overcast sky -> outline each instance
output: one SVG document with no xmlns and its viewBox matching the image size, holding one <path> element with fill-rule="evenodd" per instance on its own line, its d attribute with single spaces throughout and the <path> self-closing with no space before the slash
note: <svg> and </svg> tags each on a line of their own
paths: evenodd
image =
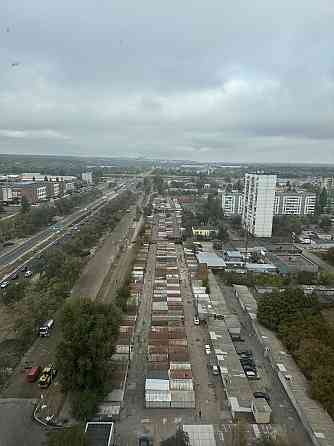
<svg viewBox="0 0 334 446">
<path fill-rule="evenodd" d="M 230 161 L 297 162 L 334 162 L 334 0 L 140 0 L 1 0 L 0 5 L 0 153 L 19 153 L 112 156 L 142 156 L 158 158 Z"/>
</svg>

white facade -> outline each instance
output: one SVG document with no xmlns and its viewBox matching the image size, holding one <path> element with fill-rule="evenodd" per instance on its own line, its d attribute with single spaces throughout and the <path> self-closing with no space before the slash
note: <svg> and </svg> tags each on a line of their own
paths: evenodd
<svg viewBox="0 0 334 446">
<path fill-rule="evenodd" d="M 65 185 L 65 192 L 68 192 L 74 190 L 74 183 L 72 182 L 66 182 Z"/>
<path fill-rule="evenodd" d="M 82 181 L 87 182 L 89 184 L 93 183 L 93 181 L 92 172 L 83 172 L 82 175 Z"/>
<path fill-rule="evenodd" d="M 59 183 L 56 182 L 52 182 L 53 194 L 54 197 L 58 197 L 60 195 L 61 191 L 60 192 L 60 187 Z"/>
<path fill-rule="evenodd" d="M 275 194 L 277 175 L 262 174 L 245 174 L 244 203 L 242 217 L 242 221 L 244 226 L 248 232 L 256 237 L 271 237 L 272 233 L 272 224 L 274 212 Z"/>
<path fill-rule="evenodd" d="M 316 193 L 300 192 L 276 192 L 274 202 L 274 216 L 281 215 L 293 215 L 297 216 L 310 215 L 315 215 L 316 197 Z M 228 193 L 222 194 L 222 209 L 225 216 L 230 217 L 234 215 L 243 215 L 244 195 L 245 194 L 237 192 Z"/>
<path fill-rule="evenodd" d="M 37 201 L 43 201 L 47 199 L 47 187 L 44 185 L 39 185 L 36 187 L 36 191 Z"/>
<path fill-rule="evenodd" d="M 312 193 L 277 193 L 275 197 L 274 211 L 274 215 L 294 215 L 298 216 L 305 215 L 312 215 L 315 213 L 316 199 L 316 194 Z"/>
<path fill-rule="evenodd" d="M 13 199 L 13 192 L 12 188 L 11 188 L 7 186 L 2 186 L 0 193 L 1 195 L 1 201 L 6 202 L 11 202 Z"/>
<path fill-rule="evenodd" d="M 244 197 L 242 193 L 232 191 L 234 192 L 228 193 L 223 193 L 222 196 L 222 209 L 224 213 L 225 216 L 240 215 L 241 215 L 243 211 L 243 207 Z"/>
</svg>

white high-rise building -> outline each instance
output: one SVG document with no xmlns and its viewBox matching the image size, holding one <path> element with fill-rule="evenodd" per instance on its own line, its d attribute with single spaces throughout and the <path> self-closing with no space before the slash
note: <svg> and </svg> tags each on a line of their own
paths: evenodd
<svg viewBox="0 0 334 446">
<path fill-rule="evenodd" d="M 272 174 L 254 173 L 250 174 L 245 174 L 244 201 L 242 217 L 242 223 L 246 230 L 255 237 L 271 237 L 272 233 L 272 226 L 274 211 L 275 193 L 277 176 Z"/>
<path fill-rule="evenodd" d="M 83 172 L 82 175 L 82 181 L 83 181 L 89 184 L 93 183 L 93 181 L 92 172 Z"/>
</svg>

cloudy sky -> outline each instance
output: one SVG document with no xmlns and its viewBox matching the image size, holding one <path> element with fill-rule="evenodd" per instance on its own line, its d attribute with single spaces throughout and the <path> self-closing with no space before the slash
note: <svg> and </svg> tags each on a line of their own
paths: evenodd
<svg viewBox="0 0 334 446">
<path fill-rule="evenodd" d="M 165 0 L 1 0 L 0 5 L 0 153 L 19 153 L 118 156 L 142 156 L 158 158 L 230 161 L 297 162 L 334 162 L 334 0 Z"/>
</svg>

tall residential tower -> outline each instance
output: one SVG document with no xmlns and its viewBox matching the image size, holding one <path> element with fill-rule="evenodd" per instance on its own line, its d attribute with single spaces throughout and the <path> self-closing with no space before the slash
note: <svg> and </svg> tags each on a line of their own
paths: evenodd
<svg viewBox="0 0 334 446">
<path fill-rule="evenodd" d="M 245 229 L 251 234 L 256 237 L 271 237 L 272 233 L 272 226 L 274 210 L 276 183 L 277 178 L 276 175 L 260 173 L 253 173 L 245 175 L 244 200 L 242 218 L 242 222 Z"/>
</svg>

